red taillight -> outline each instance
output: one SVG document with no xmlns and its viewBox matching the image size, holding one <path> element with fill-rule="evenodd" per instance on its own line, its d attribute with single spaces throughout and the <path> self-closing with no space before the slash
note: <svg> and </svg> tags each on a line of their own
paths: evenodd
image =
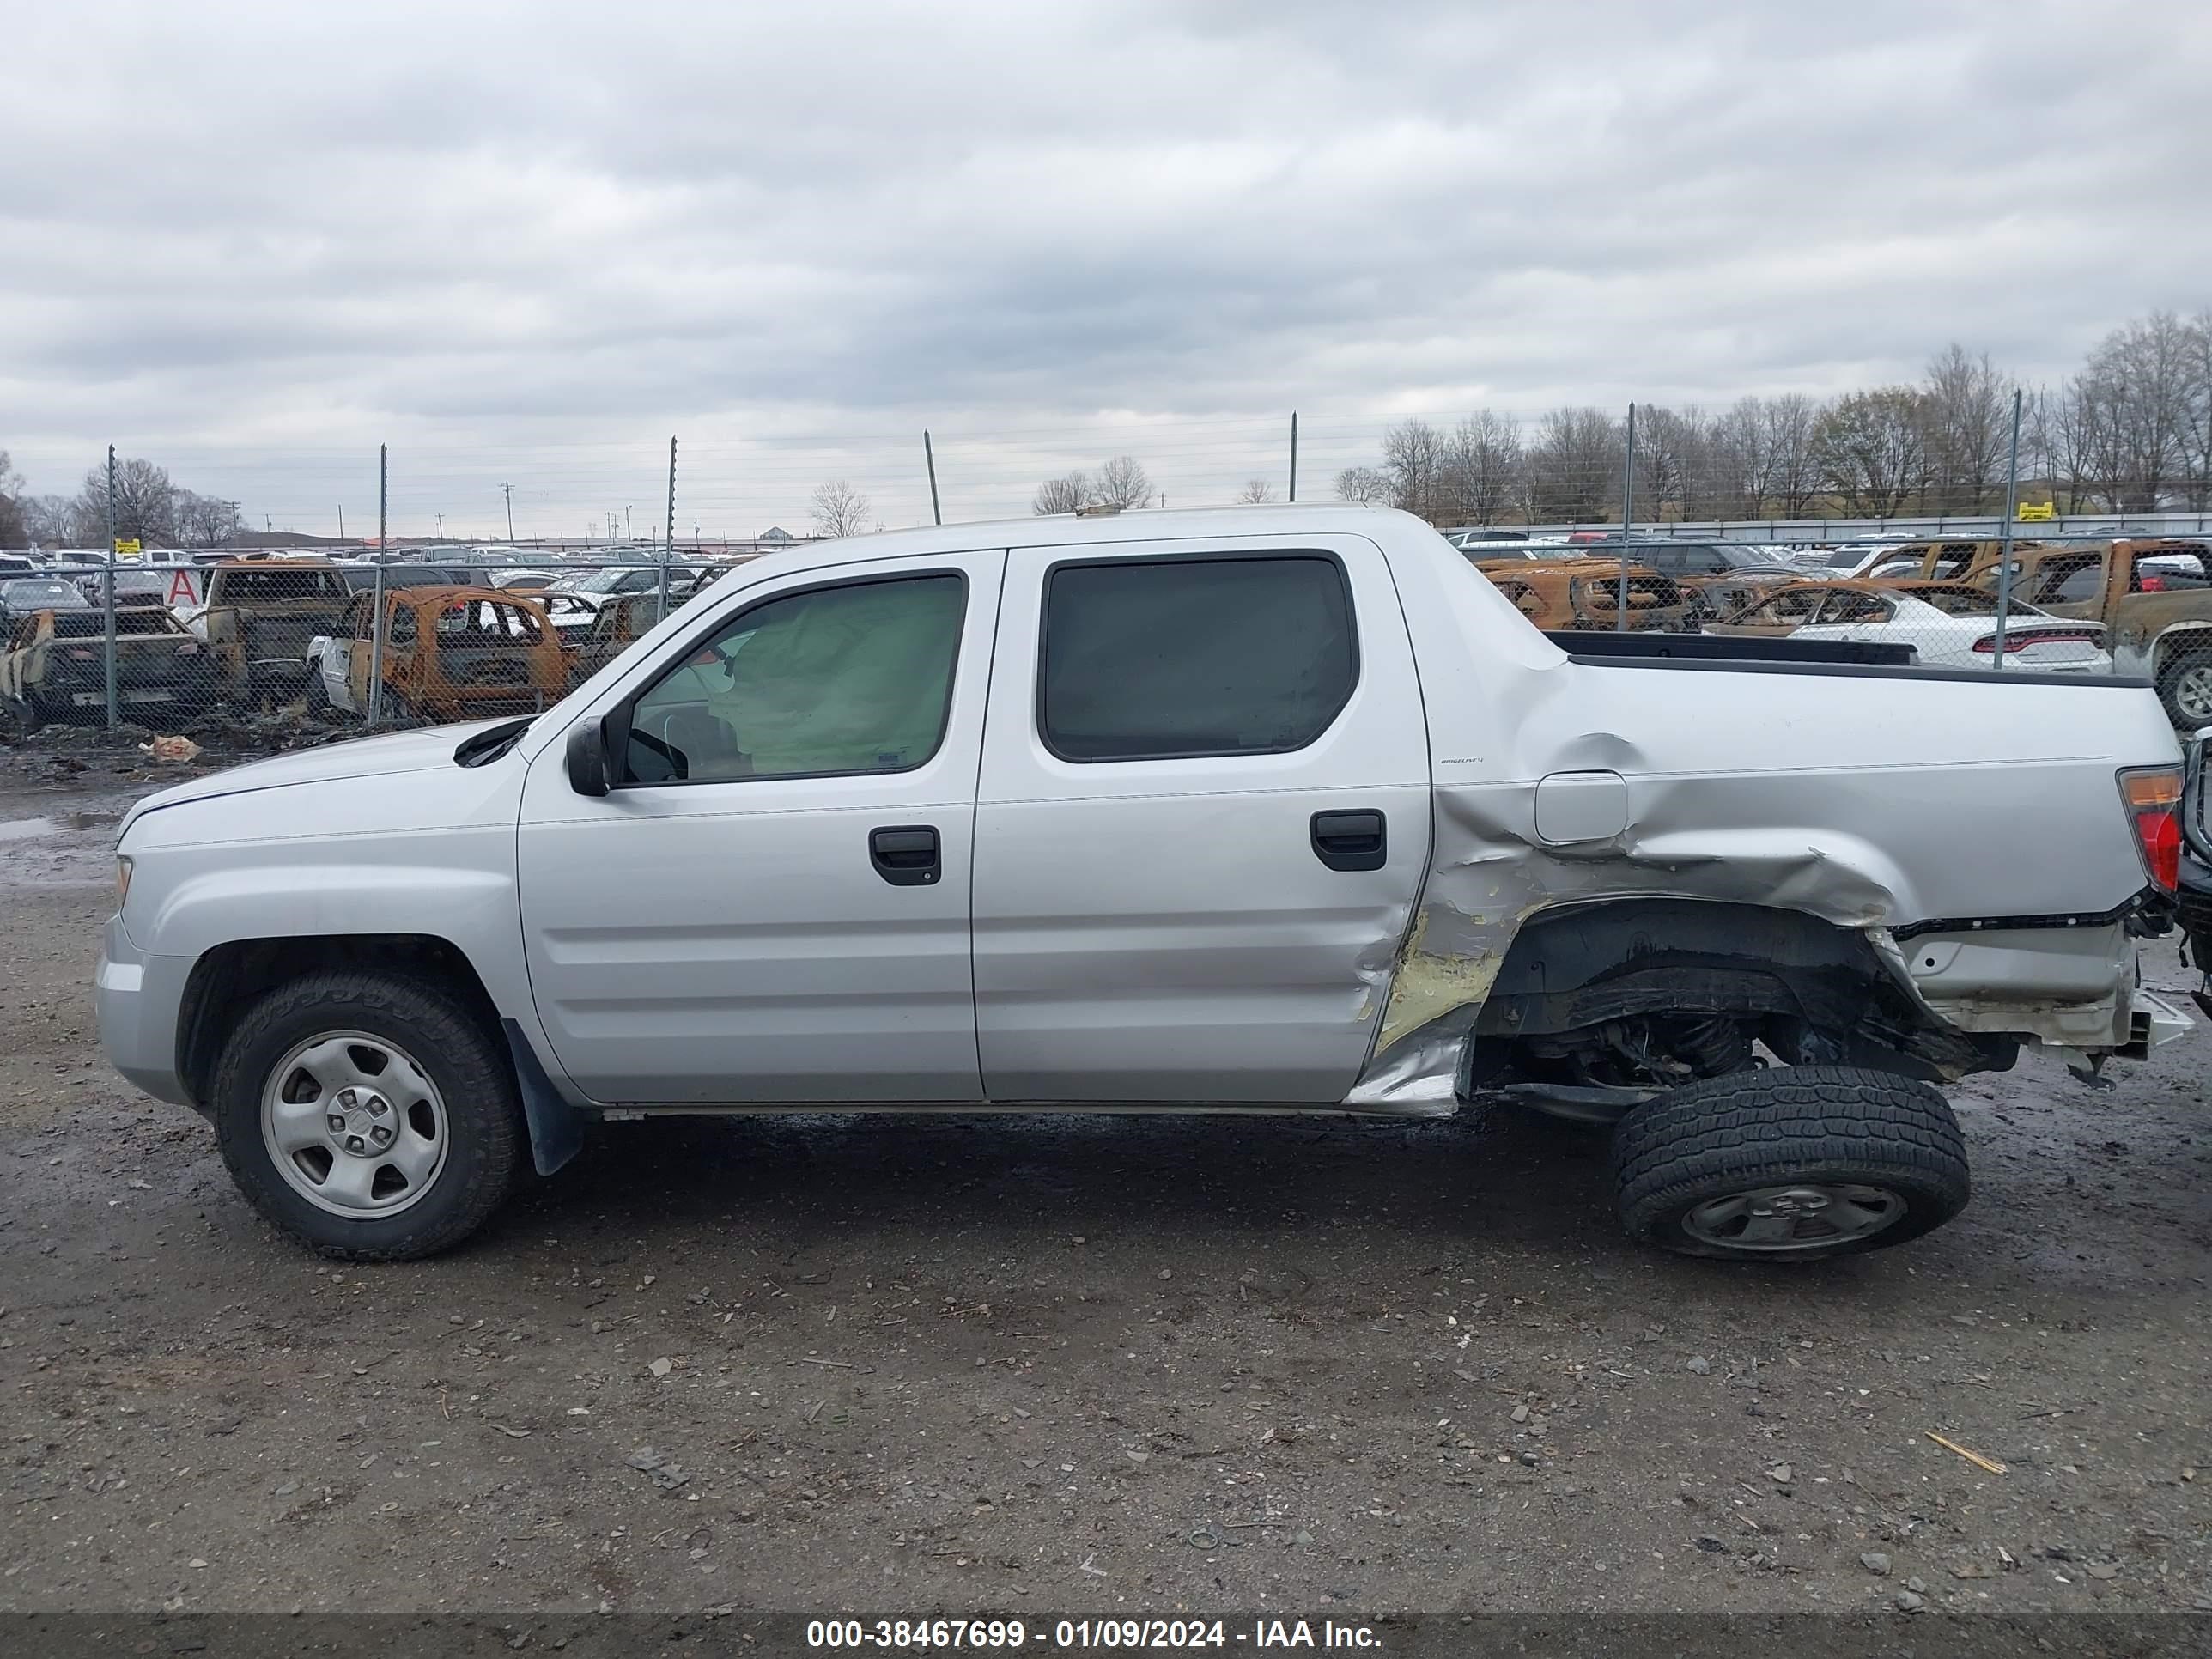
<svg viewBox="0 0 2212 1659">
<path fill-rule="evenodd" d="M 2033 645 L 2058 643 L 2098 645 L 2100 636 L 2095 632 L 2085 630 L 2052 630 L 2020 634 L 2008 633 L 2005 639 L 2005 653 L 2008 655 Z M 1977 641 L 1972 648 L 1976 653 L 1994 655 L 1996 648 L 1996 636 L 1992 635 Z"/>
<path fill-rule="evenodd" d="M 2154 575 L 2144 575 L 2140 580 L 2140 591 L 2147 592 L 2155 592 L 2166 591 L 2165 583 L 2162 578 Z"/>
<path fill-rule="evenodd" d="M 2129 769 L 2118 774 L 2124 800 L 2134 823 L 2146 868 L 2155 885 L 2169 892 L 2178 890 L 2182 836 L 2178 807 L 2182 795 L 2182 775 L 2177 767 Z"/>
</svg>

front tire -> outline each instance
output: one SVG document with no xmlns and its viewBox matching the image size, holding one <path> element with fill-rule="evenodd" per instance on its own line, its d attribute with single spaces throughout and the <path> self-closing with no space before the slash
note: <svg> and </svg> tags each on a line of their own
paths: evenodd
<svg viewBox="0 0 2212 1659">
<path fill-rule="evenodd" d="M 512 1190 L 524 1162 L 526 1139 L 511 1060 L 478 1016 L 434 985 L 401 975 L 338 972 L 309 975 L 264 994 L 239 1019 L 215 1069 L 212 1099 L 221 1151 L 240 1190 L 264 1216 L 295 1240 L 326 1255 L 353 1261 L 415 1260 L 450 1248 L 481 1227 Z"/>
<path fill-rule="evenodd" d="M 1922 1236 L 1956 1216 L 1969 1202 L 1970 1183 L 1963 1138 L 1944 1097 L 1928 1084 L 1855 1066 L 1807 1066 L 1732 1073 L 1673 1090 L 1632 1110 L 1614 1130 L 1613 1156 L 1619 1212 L 1630 1237 L 1680 1254 L 1730 1260 L 1808 1261 L 1884 1249 Z"/>
</svg>

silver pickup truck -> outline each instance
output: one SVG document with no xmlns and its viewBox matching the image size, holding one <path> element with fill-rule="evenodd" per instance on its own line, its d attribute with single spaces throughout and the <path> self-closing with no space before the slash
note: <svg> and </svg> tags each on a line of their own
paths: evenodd
<svg viewBox="0 0 2212 1659">
<path fill-rule="evenodd" d="M 1910 670 L 1784 643 L 1636 635 L 1547 637 L 1425 525 L 1389 511 L 1304 507 L 1060 518 L 894 533 L 799 548 L 736 570 L 537 718 L 374 737 L 240 767 L 150 796 L 127 816 L 96 994 L 104 1046 L 127 1079 L 210 1117 L 234 1178 L 270 1220 L 311 1247 L 355 1258 L 413 1257 L 453 1244 L 486 1220 L 526 1167 L 557 1169 L 598 1119 L 774 1109 L 1343 1112 L 1428 1117 L 1501 1102 L 1611 1127 L 1619 1208 L 1632 1236 L 1694 1255 L 1808 1258 L 1901 1243 L 1956 1214 L 1969 1190 L 1960 1133 L 1935 1085 L 2013 1065 L 2023 1043 L 2052 1047 L 2084 1072 L 2179 1033 L 2187 1019 L 2138 989 L 2135 938 L 2171 925 L 2179 757 L 2155 695 L 2140 683 Z"/>
</svg>

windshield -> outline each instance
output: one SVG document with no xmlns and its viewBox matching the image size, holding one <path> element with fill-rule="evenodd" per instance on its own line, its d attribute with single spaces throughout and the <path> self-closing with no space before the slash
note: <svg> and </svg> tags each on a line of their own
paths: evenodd
<svg viewBox="0 0 2212 1659">
<path fill-rule="evenodd" d="M 228 568 L 217 572 L 212 580 L 219 588 L 223 603 L 271 603 L 309 599 L 343 599 L 349 590 L 336 568 Z"/>
<path fill-rule="evenodd" d="M 607 594 L 617 591 L 628 572 L 620 568 L 613 568 L 592 573 L 587 575 L 568 579 L 559 585 L 569 591 L 595 594 Z"/>
<path fill-rule="evenodd" d="M 54 579 L 0 582 L 0 602 L 14 609 L 29 610 L 82 607 L 88 603 L 73 586 Z"/>
</svg>

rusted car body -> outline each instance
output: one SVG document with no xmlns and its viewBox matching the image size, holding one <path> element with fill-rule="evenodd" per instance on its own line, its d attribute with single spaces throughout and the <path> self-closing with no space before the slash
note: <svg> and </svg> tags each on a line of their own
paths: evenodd
<svg viewBox="0 0 2212 1659">
<path fill-rule="evenodd" d="M 345 606 L 337 631 L 312 646 L 317 671 L 309 700 L 349 713 L 366 713 L 370 706 L 372 672 L 382 678 L 381 712 L 398 720 L 419 719 L 441 723 L 537 711 L 564 696 L 569 681 L 566 659 L 543 606 L 533 596 L 507 590 L 471 586 L 422 586 L 389 590 L 383 595 L 385 630 L 380 653 L 374 638 L 375 595 L 360 592 Z"/>
<path fill-rule="evenodd" d="M 2173 725 L 2186 732 L 2212 725 L 2212 587 L 2181 578 L 2148 562 L 2181 562 L 2193 556 L 2204 569 L 2212 545 L 2197 540 L 2137 539 L 2101 544 L 2050 544 L 2025 548 L 2016 545 L 2011 598 L 2057 616 L 2101 623 L 2117 672 L 2151 678 Z M 1972 577 L 1975 585 L 1994 590 L 1998 581 L 1995 551 Z"/>
<path fill-rule="evenodd" d="M 2002 544 L 1999 540 L 1967 538 L 1907 543 L 1887 549 L 1865 562 L 1856 573 L 1856 579 L 1889 582 L 1916 581 L 1970 581 L 1978 571 L 1995 568 Z M 2015 540 L 2013 544 L 2015 556 L 2045 545 L 2039 541 Z"/>
<path fill-rule="evenodd" d="M 561 641 L 568 660 L 571 683 L 578 684 L 610 662 L 657 623 L 662 613 L 658 592 L 617 595 L 601 603 L 588 629 L 571 633 Z M 672 594 L 667 605 L 671 611 L 679 607 L 684 599 Z"/>
<path fill-rule="evenodd" d="M 16 619 L 0 656 L 0 696 L 28 727 L 45 723 L 97 724 L 106 718 L 106 631 L 100 611 L 37 611 Z M 118 713 L 135 720 L 159 710 L 204 711 L 216 701 L 212 655 L 204 643 L 163 607 L 134 606 L 116 611 L 116 678 Z"/>
<path fill-rule="evenodd" d="M 337 566 L 320 559 L 227 559 L 209 570 L 204 602 L 187 615 L 190 625 L 212 652 L 218 690 L 226 697 L 243 701 L 268 696 L 289 698 L 301 692 L 307 675 L 307 645 L 316 636 L 331 633 L 349 598 L 349 590 Z"/>
<path fill-rule="evenodd" d="M 1622 566 L 1616 559 L 1577 558 L 1552 562 L 1515 559 L 1475 562 L 1475 566 L 1525 617 L 1547 631 L 1583 631 L 1617 629 Z M 1632 631 L 1681 631 L 1695 627 L 1698 620 L 1692 597 L 1676 580 L 1632 564 L 1628 568 L 1628 629 Z"/>
</svg>

